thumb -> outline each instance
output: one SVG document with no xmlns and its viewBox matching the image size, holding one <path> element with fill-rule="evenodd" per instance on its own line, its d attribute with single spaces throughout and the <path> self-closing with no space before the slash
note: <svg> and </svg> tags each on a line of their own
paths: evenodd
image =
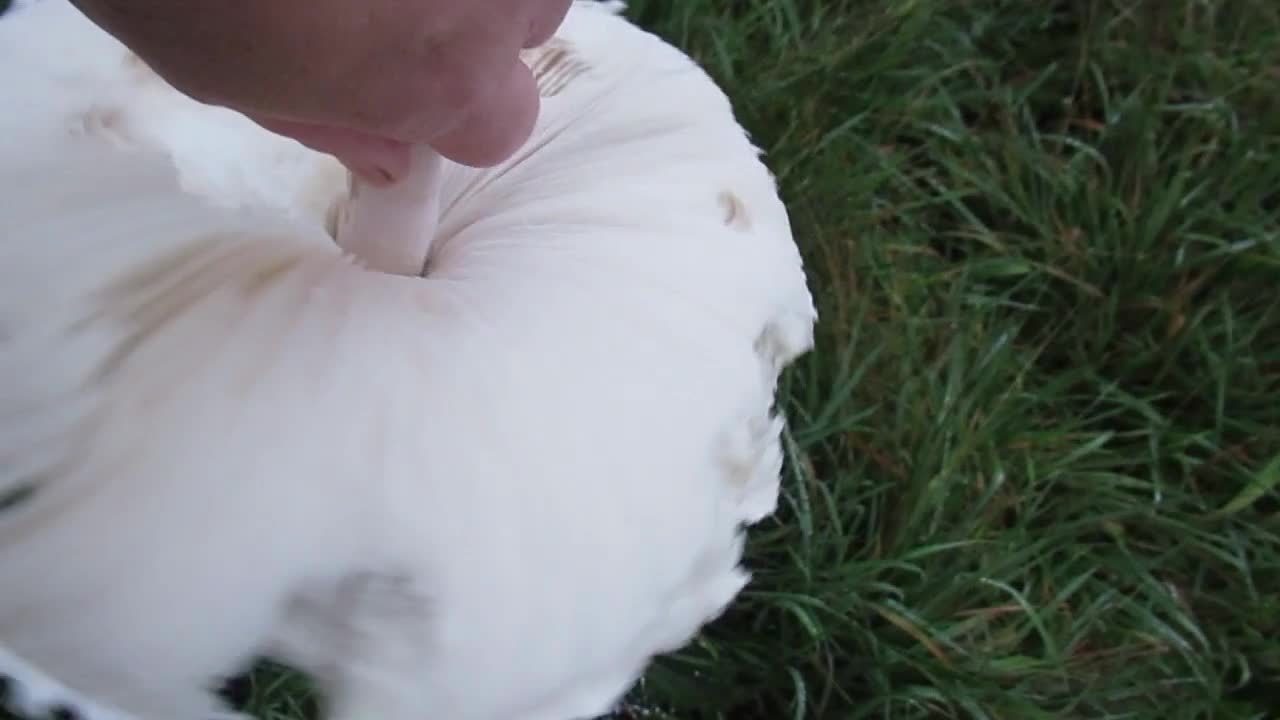
<svg viewBox="0 0 1280 720">
<path fill-rule="evenodd" d="M 491 167 L 504 161 L 517 151 L 531 136 L 540 108 L 540 100 L 535 79 L 530 69 L 521 60 L 515 60 L 505 74 L 495 79 L 496 86 L 456 124 L 429 142 L 440 154 L 460 164 L 476 167 Z"/>
<path fill-rule="evenodd" d="M 314 150 L 333 155 L 353 172 L 372 185 L 386 185 L 397 181 L 407 173 L 410 163 L 410 149 L 407 144 L 354 130 L 342 128 L 260 116 L 249 115 L 252 120 L 269 131 L 288 137 Z"/>
<path fill-rule="evenodd" d="M 458 163 L 474 167 L 490 167 L 507 159 L 527 141 L 531 134 L 540 108 L 540 100 L 533 72 L 522 62 L 517 60 L 486 96 L 486 101 L 479 103 L 453 128 L 439 135 L 429 143 L 440 154 Z M 335 156 L 352 171 L 371 184 L 384 185 L 396 182 L 407 173 L 410 163 L 410 147 L 406 143 L 351 129 L 250 114 L 249 118 L 269 131 L 291 138 L 312 149 Z"/>
</svg>

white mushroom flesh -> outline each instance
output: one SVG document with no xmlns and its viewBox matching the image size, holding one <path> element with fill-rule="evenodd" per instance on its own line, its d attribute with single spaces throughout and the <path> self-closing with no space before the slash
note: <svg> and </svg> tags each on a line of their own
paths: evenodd
<svg viewBox="0 0 1280 720">
<path fill-rule="evenodd" d="M 443 158 L 428 146 L 414 147 L 410 168 L 405 177 L 390 185 L 378 186 L 352 175 L 350 195 L 339 216 L 334 233 L 336 244 L 373 270 L 398 275 L 418 276 L 423 274 L 439 220 Z"/>
</svg>

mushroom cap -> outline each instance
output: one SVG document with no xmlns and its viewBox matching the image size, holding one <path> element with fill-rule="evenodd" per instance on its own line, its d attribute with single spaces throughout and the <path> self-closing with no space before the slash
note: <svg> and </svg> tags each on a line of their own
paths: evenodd
<svg viewBox="0 0 1280 720">
<path fill-rule="evenodd" d="M 200 702 L 155 686 L 198 686 L 259 652 L 274 653 L 331 683 L 372 664 L 386 673 L 385 694 L 358 699 L 390 714 L 467 719 L 588 717 L 606 712 L 655 655 L 678 648 L 729 604 L 749 578 L 740 566 L 743 528 L 775 510 L 782 454 L 773 397 L 779 371 L 812 344 L 813 304 L 776 184 L 715 83 L 683 53 L 625 21 L 614 4 L 576 3 L 554 41 L 525 57 L 539 77 L 544 107 L 533 137 L 515 157 L 492 169 L 445 166 L 439 227 L 424 278 L 371 273 L 335 246 L 325 229 L 332 209 L 348 201 L 346 173 L 336 163 L 222 110 L 187 101 L 70 13 L 38 3 L 0 23 L 0 73 L 44 73 L 20 83 L 32 111 L 0 123 L 24 142 L 2 145 L 0 175 L 12 190 L 0 207 L 0 495 L 25 483 L 35 492 L 0 515 L 0 642 L 80 690 L 140 714 L 180 716 Z M 3 34 L 35 37 L 40 22 L 56 25 L 60 46 L 76 33 L 81 56 L 44 66 Z M 386 669 L 391 644 L 405 668 Z"/>
</svg>

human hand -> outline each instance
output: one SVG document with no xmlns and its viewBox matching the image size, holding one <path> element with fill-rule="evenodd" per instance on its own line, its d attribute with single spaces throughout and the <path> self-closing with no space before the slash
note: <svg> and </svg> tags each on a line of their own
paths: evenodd
<svg viewBox="0 0 1280 720">
<path fill-rule="evenodd" d="M 118 38 L 170 84 L 199 101 L 238 110 L 266 128 L 333 155 L 367 180 L 381 184 L 399 179 L 408 169 L 410 144 L 427 144 L 455 162 L 483 168 L 504 161 L 529 137 L 540 106 L 534 77 L 519 58 L 519 50 L 546 42 L 563 21 L 572 0 L 200 0 L 72 0 L 91 19 Z"/>
</svg>

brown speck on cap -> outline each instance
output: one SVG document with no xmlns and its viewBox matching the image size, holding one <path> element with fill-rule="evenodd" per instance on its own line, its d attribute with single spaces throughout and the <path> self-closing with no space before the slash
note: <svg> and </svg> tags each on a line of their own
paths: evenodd
<svg viewBox="0 0 1280 720">
<path fill-rule="evenodd" d="M 724 190 L 719 195 L 719 203 L 724 212 L 724 223 L 728 226 L 744 231 L 750 229 L 750 220 L 746 211 L 745 205 L 739 196 L 730 190 Z"/>
<path fill-rule="evenodd" d="M 543 46 L 527 54 L 525 58 L 536 80 L 540 96 L 545 98 L 556 96 L 565 90 L 572 81 L 592 68 L 578 56 L 567 42 L 559 39 L 553 39 Z"/>
</svg>

